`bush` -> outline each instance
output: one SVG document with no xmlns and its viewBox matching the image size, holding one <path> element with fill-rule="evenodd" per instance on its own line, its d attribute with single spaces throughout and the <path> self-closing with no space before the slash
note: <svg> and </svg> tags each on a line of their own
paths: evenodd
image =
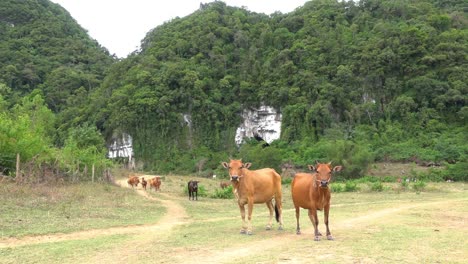
<svg viewBox="0 0 468 264">
<path fill-rule="evenodd" d="M 224 199 L 230 199 L 234 198 L 233 189 L 233 188 L 231 185 L 224 189 L 216 189 L 214 194 L 211 195 L 211 198 Z"/>
<path fill-rule="evenodd" d="M 381 180 L 377 177 L 369 176 L 365 176 L 360 178 L 356 180 L 355 181 L 355 182 L 360 183 L 375 183 L 380 181 Z"/>
<path fill-rule="evenodd" d="M 282 178 L 281 181 L 282 185 L 290 185 L 292 181 L 293 178 L 289 177 L 287 178 Z"/>
<path fill-rule="evenodd" d="M 390 183 L 391 182 L 395 182 L 396 180 L 396 178 L 392 176 L 385 176 L 384 178 L 383 176 L 382 182 Z"/>
<path fill-rule="evenodd" d="M 383 190 L 383 184 L 380 182 L 374 182 L 376 183 L 372 183 L 370 186 L 371 191 L 382 192 Z"/>
<path fill-rule="evenodd" d="M 442 176 L 444 180 L 462 181 L 467 182 L 468 180 L 468 161 L 463 161 L 455 164 L 450 164 L 448 165 L 446 170 L 442 172 Z"/>
<path fill-rule="evenodd" d="M 413 184 L 413 189 L 418 192 L 423 191 L 425 189 L 426 185 L 427 184 L 423 181 L 417 181 L 417 182 Z"/>
<path fill-rule="evenodd" d="M 332 193 L 333 192 L 334 192 L 338 193 L 343 192 L 345 188 L 344 187 L 343 185 L 338 183 L 335 183 L 330 185 Z"/>
<path fill-rule="evenodd" d="M 347 181 L 345 184 L 344 191 L 347 192 L 354 192 L 358 190 L 358 187 L 356 182 L 352 181 Z"/>
</svg>

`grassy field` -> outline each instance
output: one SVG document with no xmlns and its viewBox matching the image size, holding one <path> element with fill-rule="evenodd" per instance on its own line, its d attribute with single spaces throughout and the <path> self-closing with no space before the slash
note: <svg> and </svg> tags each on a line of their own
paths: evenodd
<svg viewBox="0 0 468 264">
<path fill-rule="evenodd" d="M 361 192 L 342 192 L 333 194 L 330 216 L 330 229 L 336 240 L 313 242 L 313 229 L 305 210 L 301 211 L 301 223 L 303 234 L 299 236 L 295 234 L 296 221 L 288 184 L 283 186 L 283 216 L 286 230 L 264 230 L 268 219 L 268 211 L 265 205 L 255 205 L 253 216 L 253 236 L 239 235 L 241 224 L 238 207 L 233 199 L 224 200 L 199 197 L 199 201 L 189 201 L 184 192 L 187 180 L 198 179 L 209 195 L 218 188 L 220 180 L 172 175 L 164 176 L 160 192 L 137 190 L 102 184 L 81 184 L 49 187 L 43 186 L 18 186 L 10 184 L 1 186 L 0 203 L 2 213 L 0 217 L 0 263 L 191 263 L 195 261 L 205 263 L 444 263 L 464 263 L 468 257 L 468 187 L 462 183 L 430 183 L 421 191 L 416 192 L 409 188 L 401 190 L 396 183 L 386 183 L 383 192 L 370 192 L 366 186 L 361 186 Z M 319 230 L 324 231 L 323 214 L 319 212 Z"/>
</svg>

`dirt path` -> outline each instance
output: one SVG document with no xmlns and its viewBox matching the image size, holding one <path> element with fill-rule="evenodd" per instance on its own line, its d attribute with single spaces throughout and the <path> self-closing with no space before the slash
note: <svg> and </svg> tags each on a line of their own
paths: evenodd
<svg viewBox="0 0 468 264">
<path fill-rule="evenodd" d="M 168 199 L 162 199 L 153 197 L 147 194 L 145 191 L 137 189 L 136 192 L 148 199 L 157 201 L 163 205 L 167 210 L 167 212 L 163 218 L 155 224 L 115 227 L 103 229 L 94 229 L 63 234 L 65 233 L 50 234 L 37 236 L 27 236 L 20 238 L 11 238 L 0 240 L 0 248 L 14 247 L 44 243 L 60 242 L 70 240 L 84 240 L 102 236 L 122 234 L 138 234 L 143 232 L 160 233 L 166 232 L 178 225 L 189 223 L 187 215 L 183 207 L 177 203 L 171 200 L 169 196 L 162 194 Z M 125 179 L 116 182 L 116 184 L 124 188 L 128 188 L 128 185 Z"/>
<path fill-rule="evenodd" d="M 177 259 L 182 262 L 189 257 L 199 259 L 203 258 L 205 263 L 229 263 L 236 259 L 243 258 L 276 250 L 299 239 L 304 239 L 313 240 L 313 227 L 309 227 L 301 230 L 303 234 L 299 236 L 289 231 L 283 235 L 275 236 L 271 236 L 263 240 L 258 240 L 240 245 L 231 247 L 216 251 L 189 252 L 189 254 L 179 253 Z M 334 222 L 332 229 L 337 231 L 351 228 L 356 225 L 361 225 L 383 218 L 390 216 L 396 213 L 422 207 L 446 204 L 450 204 L 456 201 L 467 201 L 467 199 L 459 199 L 457 200 L 452 200 L 425 202 L 421 202 L 410 204 L 405 204 L 395 207 L 376 211 L 372 213 L 341 221 Z M 286 263 L 305 263 L 310 262 L 310 259 L 302 259 L 301 256 L 290 256 L 280 261 Z M 301 225 L 305 225 L 310 226 L 310 222 L 304 223 L 302 218 Z M 323 224 L 319 228 L 322 232 L 324 228 Z M 321 239 L 327 239 L 323 237 Z"/>
<path fill-rule="evenodd" d="M 101 251 L 97 250 L 91 256 L 84 256 L 75 263 L 130 263 L 150 260 L 154 251 L 159 244 L 164 244 L 173 233 L 174 228 L 182 225 L 189 224 L 193 222 L 178 200 L 169 194 L 159 193 L 161 198 L 157 198 L 150 195 L 145 191 L 140 189 L 134 189 L 138 194 L 148 199 L 156 201 L 166 208 L 167 212 L 157 223 L 148 225 L 128 226 L 83 231 L 67 234 L 56 234 L 0 240 L 0 248 L 73 240 L 84 240 L 104 236 L 120 234 L 128 234 L 133 235 L 129 241 L 123 242 L 110 249 Z M 241 258 L 247 258 L 265 254 L 265 252 L 272 252 L 287 245 L 299 240 L 311 240 L 313 232 L 310 222 L 303 222 L 305 218 L 301 218 L 302 225 L 307 228 L 302 229 L 304 235 L 298 236 L 294 233 L 295 223 L 290 223 L 284 232 L 272 231 L 271 236 L 244 243 L 237 243 L 227 248 L 219 249 L 213 249 L 200 247 L 187 250 L 183 248 L 177 249 L 171 254 L 162 256 L 165 258 L 158 260 L 162 263 L 183 263 L 188 259 L 203 259 L 203 263 L 229 263 Z M 370 222 L 387 218 L 393 214 L 427 206 L 451 204 L 456 201 L 467 201 L 467 199 L 448 199 L 433 201 L 422 201 L 411 203 L 403 203 L 384 209 L 374 211 L 370 213 L 339 221 L 333 221 L 332 232 L 349 230 L 353 228 L 357 230 Z M 280 256 L 280 263 L 303 263 L 309 261 L 303 256 Z M 237 217 L 223 217 L 207 219 L 202 221 L 208 223 L 231 219 L 236 219 L 236 224 L 241 222 Z M 123 188 L 129 188 L 124 178 L 116 183 Z M 323 243 L 316 246 L 327 247 L 327 243 Z M 152 177 L 149 175 L 143 175 L 146 179 Z M 293 209 L 282 211 L 290 213 Z M 321 231 L 324 228 L 322 222 Z M 338 241 L 343 238 L 337 237 Z"/>
</svg>

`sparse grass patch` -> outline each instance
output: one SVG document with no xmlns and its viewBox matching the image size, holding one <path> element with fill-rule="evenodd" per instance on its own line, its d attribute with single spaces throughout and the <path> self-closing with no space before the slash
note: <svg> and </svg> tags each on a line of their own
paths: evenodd
<svg viewBox="0 0 468 264">
<path fill-rule="evenodd" d="M 51 186 L 47 185 L 24 185 L 8 184 L 0 186 L 0 206 L 2 210 L 0 217 L 0 237 L 19 237 L 29 235 L 36 235 L 61 232 L 65 233 L 82 230 L 134 224 L 154 223 L 165 213 L 165 209 L 156 202 L 143 199 L 132 190 L 106 184 L 94 183 L 82 183 L 76 184 Z"/>
<path fill-rule="evenodd" d="M 103 236 L 85 240 L 72 240 L 59 242 L 47 243 L 11 248 L 6 248 L 0 249 L 0 262 L 5 264 L 10 263 L 12 264 L 17 263 L 83 263 L 80 259 L 112 248 L 117 247 L 122 243 L 131 239 L 131 235 L 111 235 L 109 236 Z"/>
</svg>

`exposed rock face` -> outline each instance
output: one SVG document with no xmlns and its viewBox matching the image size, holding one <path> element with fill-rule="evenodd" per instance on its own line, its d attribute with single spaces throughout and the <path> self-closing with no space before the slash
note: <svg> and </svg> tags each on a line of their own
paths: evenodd
<svg viewBox="0 0 468 264">
<path fill-rule="evenodd" d="M 281 121 L 282 117 L 281 113 L 272 107 L 268 106 L 261 106 L 258 108 L 253 108 L 245 109 L 242 114 L 243 122 L 237 129 L 235 139 L 236 144 L 239 145 L 243 142 L 245 138 L 254 138 L 258 140 L 263 140 L 268 143 L 280 138 L 281 130 Z M 133 160 L 134 152 L 133 154 L 132 137 L 128 134 L 124 134 L 119 138 L 114 138 L 111 144 L 108 148 L 108 157 L 111 158 L 124 157 L 129 159 L 129 162 Z M 191 128 L 192 123 L 190 115 L 186 114 L 184 118 L 185 123 Z M 191 144 L 191 141 L 187 143 Z"/>
<path fill-rule="evenodd" d="M 255 138 L 258 140 L 263 140 L 269 143 L 279 138 L 281 133 L 281 123 L 282 117 L 281 113 L 272 107 L 268 106 L 261 106 L 258 108 L 251 108 L 243 110 L 242 116 L 244 121 L 237 129 L 235 139 L 236 144 L 239 145 L 244 141 L 244 138 Z"/>
<path fill-rule="evenodd" d="M 108 148 L 108 157 L 111 158 L 124 157 L 128 157 L 130 161 L 131 159 L 132 161 L 133 153 L 132 138 L 131 136 L 127 134 L 123 134 L 121 138 L 115 138 L 112 143 Z"/>
</svg>

